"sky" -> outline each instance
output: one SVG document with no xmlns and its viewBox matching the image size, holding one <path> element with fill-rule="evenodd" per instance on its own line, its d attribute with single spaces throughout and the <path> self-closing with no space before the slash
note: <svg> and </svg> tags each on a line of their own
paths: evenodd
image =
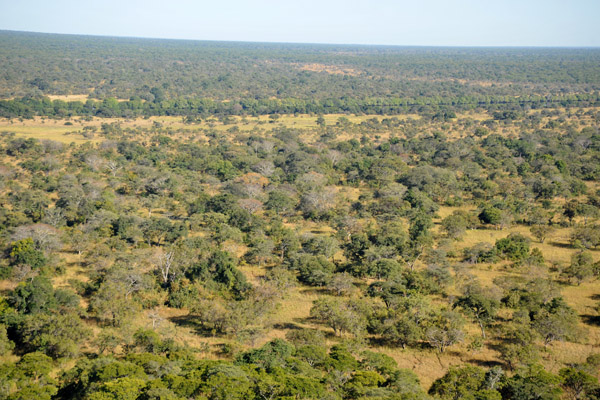
<svg viewBox="0 0 600 400">
<path fill-rule="evenodd" d="M 401 45 L 422 46 L 559 46 L 600 47 L 600 0 L 370 0 L 277 0 L 230 1 L 220 0 L 0 0 L 0 30 L 8 30 L 76 34 L 204 40 Z"/>
</svg>

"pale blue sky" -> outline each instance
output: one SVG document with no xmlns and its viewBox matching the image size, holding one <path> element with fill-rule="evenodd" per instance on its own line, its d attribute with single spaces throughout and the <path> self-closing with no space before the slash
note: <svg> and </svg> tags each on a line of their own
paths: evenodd
<svg viewBox="0 0 600 400">
<path fill-rule="evenodd" d="M 306 0 L 302 1 L 268 0 L 243 1 L 209 0 L 0 0 L 0 29 L 60 33 L 209 40 L 326 43 L 450 46 L 600 46 L 600 0 L 410 0 L 344 0 Z"/>
</svg>

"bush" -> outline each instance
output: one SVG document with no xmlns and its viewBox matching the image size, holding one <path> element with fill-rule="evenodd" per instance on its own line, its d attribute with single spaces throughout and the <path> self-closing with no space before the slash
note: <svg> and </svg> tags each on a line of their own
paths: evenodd
<svg viewBox="0 0 600 400">
<path fill-rule="evenodd" d="M 496 241 L 495 247 L 500 257 L 506 259 L 519 263 L 526 259 L 530 255 L 529 239 L 520 234 L 511 234 L 507 237 Z"/>
</svg>

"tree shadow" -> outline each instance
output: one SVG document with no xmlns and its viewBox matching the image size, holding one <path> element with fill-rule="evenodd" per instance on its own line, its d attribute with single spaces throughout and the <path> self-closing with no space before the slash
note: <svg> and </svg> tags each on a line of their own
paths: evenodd
<svg viewBox="0 0 600 400">
<path fill-rule="evenodd" d="M 485 345 L 490 349 L 494 350 L 501 353 L 505 350 L 502 345 L 504 343 L 509 342 L 509 340 L 505 338 L 500 338 L 500 343 L 489 343 Z"/>
<path fill-rule="evenodd" d="M 587 315 L 581 315 L 581 320 L 582 318 L 583 322 L 589 325 L 600 326 L 600 315 L 589 315 L 585 314 Z"/>
<path fill-rule="evenodd" d="M 570 249 L 574 249 L 575 247 L 568 243 L 553 241 L 548 241 L 547 244 L 557 247 L 562 248 Z"/>
<path fill-rule="evenodd" d="M 590 296 L 590 299 L 595 300 L 600 300 L 600 294 L 594 294 Z"/>
<path fill-rule="evenodd" d="M 326 295 L 331 294 L 329 289 L 328 289 L 324 287 L 303 287 L 301 288 L 301 292 L 302 294 L 311 295 Z"/>
<path fill-rule="evenodd" d="M 309 324 L 313 324 L 316 322 L 313 318 L 309 317 L 294 317 L 296 318 L 292 318 L 293 323 L 299 326 L 303 324 L 305 325 Z"/>
<path fill-rule="evenodd" d="M 284 323 L 277 323 L 273 325 L 274 330 L 275 329 L 282 330 L 298 330 L 302 329 L 302 327 L 294 323 L 286 322 Z"/>
<path fill-rule="evenodd" d="M 381 337 L 368 337 L 367 340 L 369 344 L 370 347 L 397 347 L 393 345 L 392 345 L 389 340 L 387 340 Z"/>
<path fill-rule="evenodd" d="M 470 364 L 474 364 L 481 367 L 486 368 L 488 369 L 496 366 L 505 367 L 506 367 L 505 364 L 500 361 L 494 360 L 484 360 L 473 358 L 470 359 L 466 361 L 466 362 Z"/>
<path fill-rule="evenodd" d="M 188 315 L 181 316 L 177 316 L 168 318 L 168 320 L 174 323 L 175 325 L 192 329 L 194 333 L 200 336 L 207 337 L 220 337 L 224 336 L 213 329 L 198 322 L 196 318 Z"/>
</svg>

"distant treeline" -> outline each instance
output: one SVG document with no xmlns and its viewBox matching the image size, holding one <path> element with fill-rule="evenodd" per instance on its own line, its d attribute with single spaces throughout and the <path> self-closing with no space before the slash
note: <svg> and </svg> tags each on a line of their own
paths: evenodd
<svg viewBox="0 0 600 400">
<path fill-rule="evenodd" d="M 489 97 L 424 98 L 414 99 L 399 98 L 385 99 L 344 99 L 310 100 L 295 99 L 243 100 L 227 102 L 208 99 L 181 99 L 149 102 L 136 97 L 126 101 L 121 101 L 111 98 L 100 101 L 90 99 L 85 102 L 75 101 L 52 100 L 47 97 L 0 100 L 0 117 L 9 118 L 30 118 L 36 116 L 56 116 L 61 117 L 84 116 L 111 117 L 167 116 L 247 115 L 292 114 L 358 113 L 371 114 L 389 114 L 441 112 L 449 116 L 455 111 L 483 108 L 491 111 L 532 109 L 575 106 L 580 107 L 600 105 L 600 93 L 555 96 Z"/>
<path fill-rule="evenodd" d="M 457 103 L 463 104 L 494 103 L 527 96 L 561 96 L 580 93 L 597 93 L 600 89 L 600 49 L 588 48 L 451 48 L 219 42 L 96 37 L 0 31 L 0 99 L 35 98 L 54 95 L 87 94 L 95 100 L 138 98 L 170 110 L 184 99 L 211 99 L 217 103 L 205 107 L 219 110 L 234 107 L 240 102 L 253 112 L 264 113 L 273 108 L 282 108 L 278 112 L 325 112 L 331 109 L 347 109 L 352 112 L 386 112 L 386 108 Z M 184 104 L 180 107 L 196 109 L 201 100 L 194 100 L 192 106 Z M 147 104 L 153 114 L 157 107 Z M 270 99 L 277 99 L 276 107 L 271 104 Z"/>
</svg>

